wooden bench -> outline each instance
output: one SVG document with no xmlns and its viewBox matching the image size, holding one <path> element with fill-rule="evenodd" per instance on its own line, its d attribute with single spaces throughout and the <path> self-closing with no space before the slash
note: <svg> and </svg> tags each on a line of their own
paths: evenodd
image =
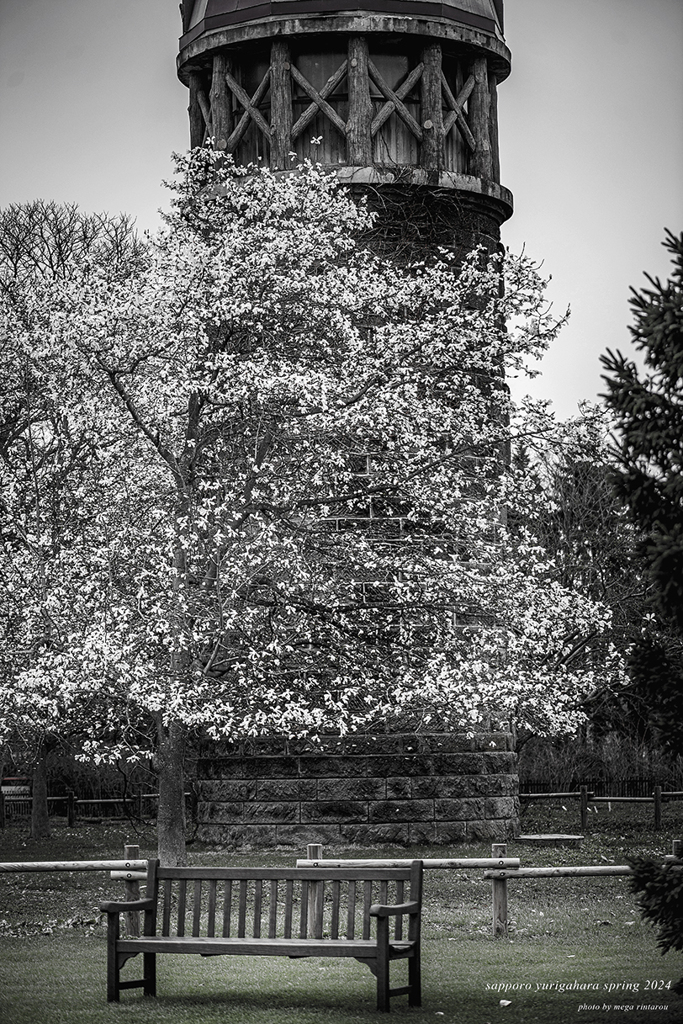
<svg viewBox="0 0 683 1024">
<path fill-rule="evenodd" d="M 410 1006 L 421 1006 L 420 949 L 422 862 L 416 859 L 407 867 L 339 867 L 273 868 L 222 867 L 162 867 L 157 860 L 148 862 L 146 898 L 135 901 L 103 903 L 101 908 L 108 916 L 108 949 L 107 1000 L 116 1002 L 122 989 L 143 988 L 145 995 L 156 996 L 156 955 L 160 953 L 196 953 L 203 956 L 238 955 L 305 957 L 352 957 L 367 965 L 377 978 L 377 1009 L 389 1011 L 390 997 L 407 994 Z M 123 937 L 120 933 L 119 914 L 144 910 L 143 936 Z M 408 959 L 408 985 L 391 989 L 389 982 L 390 962 Z M 143 979 L 120 981 L 120 972 L 127 959 L 143 953 Z M 406 937 L 402 920 L 408 916 Z"/>
</svg>

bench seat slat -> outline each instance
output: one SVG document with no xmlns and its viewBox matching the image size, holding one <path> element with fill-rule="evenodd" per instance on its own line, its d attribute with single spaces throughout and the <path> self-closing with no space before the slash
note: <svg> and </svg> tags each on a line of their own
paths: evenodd
<svg viewBox="0 0 683 1024">
<path fill-rule="evenodd" d="M 255 955 L 301 957 L 315 956 L 322 957 L 348 957 L 373 958 L 377 948 L 375 940 L 291 939 L 277 939 L 227 938 L 219 939 L 204 937 L 185 936 L 181 937 L 150 936 L 137 938 L 120 939 L 117 946 L 119 952 L 128 953 L 152 952 L 163 953 L 197 953 L 205 955 Z M 389 947 L 391 959 L 403 958 L 410 955 L 416 944 L 405 942 L 400 943 L 390 942 Z"/>
</svg>

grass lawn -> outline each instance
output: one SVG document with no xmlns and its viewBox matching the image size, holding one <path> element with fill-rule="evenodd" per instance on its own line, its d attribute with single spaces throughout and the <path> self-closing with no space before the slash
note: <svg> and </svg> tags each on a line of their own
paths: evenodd
<svg viewBox="0 0 683 1024">
<path fill-rule="evenodd" d="M 683 1000 L 664 987 L 683 973 L 679 954 L 660 955 L 652 928 L 642 922 L 624 878 L 529 879 L 509 884 L 510 937 L 492 939 L 490 885 L 479 870 L 426 873 L 425 888 L 422 1009 L 409 1009 L 403 997 L 393 1001 L 392 1016 L 418 1023 L 441 1020 L 450 1024 L 558 1024 L 612 1020 L 675 1024 L 683 1021 Z M 120 1005 L 107 1005 L 105 932 L 96 909 L 103 898 L 121 898 L 123 886 L 103 873 L 0 875 L 0 1023 L 5 1024 L 149 1024 L 162 1020 L 168 1024 L 334 1024 L 376 1020 L 374 979 L 368 969 L 352 960 L 290 960 L 283 958 L 160 956 L 158 962 L 158 1000 L 146 1000 L 136 991 L 123 993 Z M 662 832 L 651 832 L 651 808 L 622 805 L 592 816 L 582 849 L 533 849 L 510 842 L 507 852 L 527 865 L 621 863 L 629 853 L 670 853 L 671 839 L 683 837 L 682 804 L 666 805 Z M 124 841 L 139 842 L 142 856 L 154 855 L 155 836 L 150 828 L 135 834 L 132 825 L 106 824 L 69 829 L 57 820 L 52 840 L 34 843 L 27 839 L 25 826 L 9 826 L 0 836 L 0 861 L 121 857 Z M 237 853 L 192 845 L 189 859 L 194 863 L 292 864 L 305 850 Z M 524 832 L 578 832 L 576 808 L 564 812 L 559 805 L 530 808 L 522 822 Z M 328 856 L 487 856 L 491 847 L 357 850 L 327 849 Z M 401 964 L 396 964 L 391 985 L 401 984 Z M 140 973 L 135 959 L 127 967 L 133 977 Z"/>
</svg>

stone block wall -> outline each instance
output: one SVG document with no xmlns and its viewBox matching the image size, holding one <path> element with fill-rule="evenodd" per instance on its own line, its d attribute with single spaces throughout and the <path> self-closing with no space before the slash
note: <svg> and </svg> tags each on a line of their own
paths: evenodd
<svg viewBox="0 0 683 1024">
<path fill-rule="evenodd" d="M 487 731 L 471 739 L 459 734 L 325 737 L 316 745 L 300 740 L 257 739 L 226 746 L 199 761 L 198 837 L 204 841 L 234 847 L 288 846 L 303 851 L 308 843 L 321 843 L 326 846 L 436 844 L 504 841 L 519 833 L 518 778 L 511 734 Z"/>
</svg>

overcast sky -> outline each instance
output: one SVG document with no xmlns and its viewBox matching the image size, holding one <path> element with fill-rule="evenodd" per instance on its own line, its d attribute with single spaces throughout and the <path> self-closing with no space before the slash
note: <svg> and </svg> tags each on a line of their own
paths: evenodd
<svg viewBox="0 0 683 1024">
<path fill-rule="evenodd" d="M 628 349 L 628 286 L 644 284 L 643 271 L 667 276 L 670 264 L 661 245 L 665 227 L 683 231 L 683 0 L 505 0 L 506 39 L 513 56 L 513 73 L 499 89 L 502 181 L 515 195 L 515 214 L 504 230 L 504 242 L 515 251 L 525 248 L 552 278 L 551 295 L 558 312 L 571 304 L 571 322 L 544 363 L 542 377 L 520 389 L 551 399 L 560 417 L 573 415 L 582 399 L 594 400 L 600 389 L 599 355 L 608 347 Z M 0 0 L 0 205 L 39 198 L 75 202 L 88 211 L 130 212 L 141 228 L 156 228 L 158 207 L 167 205 L 160 181 L 171 174 L 170 153 L 187 148 L 187 92 L 174 75 L 180 23 L 177 0 Z"/>
</svg>

